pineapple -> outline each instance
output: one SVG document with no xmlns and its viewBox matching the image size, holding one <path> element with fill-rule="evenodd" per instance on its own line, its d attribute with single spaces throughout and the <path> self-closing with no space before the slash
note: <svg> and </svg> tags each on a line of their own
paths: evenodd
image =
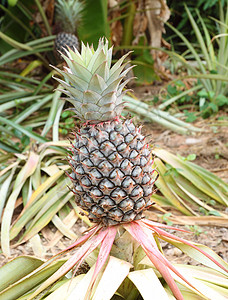
<svg viewBox="0 0 228 300">
<path fill-rule="evenodd" d="M 67 100 L 73 104 L 76 116 L 81 119 L 81 129 L 75 132 L 75 139 L 72 143 L 72 155 L 69 160 L 72 167 L 72 173 L 69 175 L 73 183 L 73 190 L 77 204 L 88 213 L 89 219 L 93 222 L 102 224 L 106 226 L 129 222 L 141 219 L 143 211 L 152 205 L 150 197 L 153 192 L 155 178 L 152 166 L 152 155 L 145 138 L 141 133 L 141 128 L 136 127 L 131 120 L 122 118 L 121 113 L 124 106 L 122 100 L 124 93 L 123 89 L 129 79 L 124 81 L 124 77 L 131 68 L 124 70 L 125 66 L 123 62 L 128 53 L 111 66 L 112 54 L 112 48 L 108 48 L 108 40 L 100 39 L 96 52 L 92 47 L 86 46 L 82 43 L 81 55 L 75 48 L 73 52 L 69 47 L 62 56 L 68 65 L 64 71 L 55 68 L 64 77 L 66 81 L 56 78 L 64 89 L 60 90 L 68 96 Z"/>
<path fill-rule="evenodd" d="M 77 0 L 57 0 L 56 7 L 56 20 L 60 26 L 62 31 L 58 33 L 55 40 L 55 47 L 56 53 L 60 58 L 59 51 L 64 52 L 64 48 L 67 46 L 73 49 L 73 47 L 79 48 L 79 43 L 77 35 L 77 29 L 80 23 L 82 18 L 82 14 L 84 7 L 84 3 Z"/>
</svg>

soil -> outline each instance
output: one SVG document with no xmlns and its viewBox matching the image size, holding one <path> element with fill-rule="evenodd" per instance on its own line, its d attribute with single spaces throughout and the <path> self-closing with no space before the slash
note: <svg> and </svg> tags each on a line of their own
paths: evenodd
<svg viewBox="0 0 228 300">
<path fill-rule="evenodd" d="M 200 121 L 193 124 L 203 129 L 203 133 L 198 133 L 193 136 L 185 136 L 175 133 L 160 126 L 154 123 L 143 123 L 143 133 L 151 135 L 154 146 L 159 146 L 173 153 L 186 157 L 190 154 L 196 154 L 196 158 L 194 162 L 199 165 L 214 173 L 228 183 L 228 133 L 227 126 L 221 126 L 214 118 Z M 39 237 L 38 236 L 33 240 L 11 249 L 11 257 L 6 257 L 0 254 L 0 265 L 5 264 L 8 260 L 21 255 L 35 255 L 45 259 L 49 258 L 53 255 L 64 249 L 71 244 L 73 240 L 64 236 L 58 232 L 52 224 L 43 229 Z M 225 260 L 228 262 L 228 223 L 224 222 L 223 226 L 211 226 L 207 224 L 203 226 L 199 226 L 195 228 L 194 232 L 186 233 L 175 232 L 175 234 L 189 240 L 206 245 L 212 249 Z M 185 255 L 179 250 L 164 242 L 161 242 L 166 255 L 169 261 L 190 264 L 199 264 Z M 72 238 L 81 235 L 83 231 L 87 229 L 87 225 L 79 218 L 71 229 L 75 234 Z M 144 96 L 148 96 L 148 87 L 136 89 L 136 95 Z M 177 225 L 177 227 L 187 229 L 182 225 Z M 228 213 L 227 208 L 224 212 Z M 153 212 L 152 219 L 154 214 Z"/>
</svg>

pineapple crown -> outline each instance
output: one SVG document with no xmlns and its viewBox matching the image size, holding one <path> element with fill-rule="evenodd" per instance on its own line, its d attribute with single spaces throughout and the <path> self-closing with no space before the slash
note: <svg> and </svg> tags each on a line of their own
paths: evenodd
<svg viewBox="0 0 228 300">
<path fill-rule="evenodd" d="M 58 89 L 69 97 L 65 99 L 73 104 L 75 113 L 81 120 L 92 124 L 111 120 L 121 115 L 124 105 L 122 101 L 123 96 L 126 92 L 126 89 L 123 93 L 123 89 L 127 83 L 131 78 L 123 81 L 123 79 L 128 72 L 133 66 L 125 68 L 128 63 L 123 63 L 124 60 L 130 52 L 121 57 L 112 67 L 111 64 L 113 47 L 109 48 L 107 39 L 101 38 L 99 42 L 96 52 L 93 47 L 86 46 L 82 43 L 81 54 L 74 47 L 74 51 L 69 48 L 66 51 L 66 55 L 62 53 L 61 54 L 68 66 L 62 71 L 55 67 L 52 67 L 64 77 L 65 81 L 58 78 L 54 78 L 62 85 L 63 89 Z"/>
<path fill-rule="evenodd" d="M 85 5 L 85 3 L 78 0 L 57 0 L 56 7 L 55 5 L 56 11 L 56 20 L 58 20 L 61 24 L 63 31 L 67 31 L 66 32 L 75 34 L 78 26 L 80 24 L 82 17 L 83 12 Z"/>
</svg>

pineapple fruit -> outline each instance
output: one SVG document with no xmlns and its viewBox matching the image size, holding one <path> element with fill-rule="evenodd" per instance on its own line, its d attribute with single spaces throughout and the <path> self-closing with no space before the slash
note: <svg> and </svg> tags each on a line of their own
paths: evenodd
<svg viewBox="0 0 228 300">
<path fill-rule="evenodd" d="M 75 132 L 75 139 L 72 143 L 72 155 L 69 160 L 73 171 L 69 175 L 73 183 L 73 190 L 77 204 L 88 213 L 89 219 L 93 222 L 102 224 L 106 226 L 129 222 L 141 219 L 143 211 L 152 205 L 150 197 L 153 191 L 155 176 L 152 166 L 152 153 L 141 132 L 141 128 L 136 127 L 131 120 L 122 118 L 121 113 L 124 106 L 122 100 L 124 93 L 123 89 L 129 79 L 124 81 L 124 77 L 131 68 L 124 69 L 126 64 L 124 60 L 128 53 L 111 66 L 112 54 L 112 48 L 108 48 L 108 40 L 100 39 L 96 52 L 92 47 L 82 45 L 81 55 L 76 49 L 72 50 L 68 47 L 62 55 L 68 66 L 64 71 L 55 68 L 66 80 L 57 79 L 63 88 L 61 91 L 68 96 L 67 100 L 74 106 L 73 110 L 82 123 L 81 128 Z"/>
<path fill-rule="evenodd" d="M 57 0 L 55 13 L 56 15 L 56 21 L 58 21 L 58 25 L 60 26 L 61 30 L 57 35 L 54 42 L 56 53 L 60 58 L 59 51 L 64 52 L 66 45 L 72 49 L 74 48 L 79 48 L 79 41 L 77 35 L 77 29 L 80 23 L 82 18 L 82 14 L 84 7 L 84 3 L 77 0 Z"/>
</svg>

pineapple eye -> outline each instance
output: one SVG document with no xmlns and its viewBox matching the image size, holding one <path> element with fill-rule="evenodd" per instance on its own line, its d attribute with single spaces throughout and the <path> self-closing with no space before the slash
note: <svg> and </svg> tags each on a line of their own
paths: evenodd
<svg viewBox="0 0 228 300">
<path fill-rule="evenodd" d="M 103 195 L 103 194 L 97 187 L 93 187 L 90 191 L 90 193 L 91 197 L 96 199 L 96 198 L 104 196 Z"/>
<path fill-rule="evenodd" d="M 96 150 L 91 153 L 91 157 L 94 156 L 98 157 L 99 158 L 103 158 L 104 156 L 102 152 L 98 150 Z"/>
<path fill-rule="evenodd" d="M 129 157 L 131 158 L 129 159 L 133 159 L 136 158 L 139 154 L 136 150 L 132 150 Z"/>
<path fill-rule="evenodd" d="M 135 132 L 135 127 L 133 123 L 130 121 L 130 120 L 126 122 L 126 125 L 129 131 L 131 132 Z"/>
<path fill-rule="evenodd" d="M 76 153 L 73 157 L 73 159 L 75 162 L 79 162 L 79 155 L 77 154 Z"/>
<path fill-rule="evenodd" d="M 109 170 L 113 169 L 113 166 L 110 162 L 106 161 L 102 161 L 98 166 L 98 168 L 103 169 L 105 169 Z"/>
<path fill-rule="evenodd" d="M 122 152 L 120 151 L 124 151 L 127 147 L 127 144 L 126 143 L 122 143 L 117 147 L 117 151 Z"/>
<path fill-rule="evenodd" d="M 135 177 L 141 176 L 140 175 L 142 172 L 142 170 L 140 166 L 136 166 L 133 170 L 132 172 L 132 176 Z"/>
<path fill-rule="evenodd" d="M 81 179 L 81 183 L 83 186 L 90 187 L 92 184 L 90 180 L 87 176 L 83 176 Z"/>
<path fill-rule="evenodd" d="M 134 138 L 134 136 L 133 135 L 129 133 L 129 135 L 128 133 L 125 137 L 125 141 L 126 143 L 130 143 Z"/>
<path fill-rule="evenodd" d="M 115 169 L 110 173 L 109 177 L 112 179 L 114 179 L 118 177 L 119 178 L 123 178 L 124 177 L 124 173 L 120 170 L 119 169 Z"/>
<path fill-rule="evenodd" d="M 117 153 L 118 152 L 114 152 L 108 156 L 108 159 L 112 161 L 114 161 L 116 159 Z"/>
<path fill-rule="evenodd" d="M 117 132 L 113 131 L 111 131 L 109 136 L 111 141 L 116 141 L 118 134 Z"/>
<path fill-rule="evenodd" d="M 144 148 L 142 151 L 142 155 L 148 156 L 148 154 L 149 156 L 151 152 L 150 151 L 148 148 Z"/>
<path fill-rule="evenodd" d="M 94 146 L 94 147 L 98 147 L 99 145 L 97 141 L 93 136 L 92 138 L 91 136 L 90 141 Z"/>
<path fill-rule="evenodd" d="M 135 187 L 132 191 L 130 195 L 130 197 L 134 197 L 133 198 L 135 197 L 140 198 L 143 196 L 143 190 L 139 185 Z"/>
<path fill-rule="evenodd" d="M 84 195 L 83 198 L 83 202 L 84 202 L 86 206 L 91 207 L 94 203 L 93 199 L 89 196 L 88 195 Z"/>
<path fill-rule="evenodd" d="M 141 150 L 142 149 L 144 145 L 141 141 L 137 141 L 137 145 L 136 148 L 137 150 Z"/>
<path fill-rule="evenodd" d="M 121 221 L 122 217 L 123 217 L 123 213 L 122 210 L 114 208 L 115 209 L 110 210 L 109 212 L 109 216 L 113 218 L 113 219 L 117 221 Z"/>
<path fill-rule="evenodd" d="M 92 208 L 91 212 L 93 212 L 91 213 L 98 217 L 100 217 L 106 214 L 104 214 L 104 209 L 98 206 L 99 205 L 94 205 Z"/>
<path fill-rule="evenodd" d="M 135 219 L 136 219 L 136 213 L 132 210 L 128 212 L 124 215 L 124 216 L 122 220 L 124 222 L 130 222 Z"/>
<path fill-rule="evenodd" d="M 121 199 L 121 200 L 127 196 L 126 192 L 120 188 L 116 188 L 111 194 L 110 196 L 113 198 Z"/>
<path fill-rule="evenodd" d="M 114 131 L 120 132 L 121 131 L 123 127 L 121 123 L 120 123 L 116 125 L 114 129 L 116 130 Z"/>
<path fill-rule="evenodd" d="M 115 149 L 115 148 L 114 144 L 108 141 L 104 142 L 103 142 L 100 147 L 100 150 L 108 151 L 109 149 L 109 151 Z"/>
<path fill-rule="evenodd" d="M 92 161 L 88 158 L 85 159 L 81 162 L 86 165 L 88 167 L 93 167 L 94 165 Z"/>
<path fill-rule="evenodd" d="M 120 202 L 119 207 L 124 211 L 128 211 L 133 209 L 134 207 L 134 201 L 128 198 L 124 199 L 124 200 Z"/>
<path fill-rule="evenodd" d="M 89 155 L 87 154 L 89 153 L 88 150 L 86 146 L 84 146 L 80 148 L 79 151 L 81 154 Z"/>
<path fill-rule="evenodd" d="M 91 176 L 96 178 L 97 179 L 98 179 L 102 178 L 102 173 L 97 170 L 98 169 L 93 169 L 93 171 L 92 169 L 90 173 L 91 175 Z"/>
<path fill-rule="evenodd" d="M 74 189 L 73 191 L 76 193 L 84 192 L 84 190 L 81 185 L 77 184 Z"/>
<path fill-rule="evenodd" d="M 99 205 L 105 210 L 109 210 L 115 207 L 116 205 L 114 201 L 112 200 L 107 196 L 106 196 L 99 201 Z"/>
<path fill-rule="evenodd" d="M 150 180 L 151 179 L 149 175 L 147 174 L 145 174 L 142 179 L 142 185 L 146 185 Z"/>
<path fill-rule="evenodd" d="M 99 185 L 99 188 L 103 190 L 110 189 L 114 188 L 114 184 L 109 180 L 106 178 L 102 180 Z"/>
<path fill-rule="evenodd" d="M 81 164 L 77 166 L 75 170 L 76 173 L 81 175 L 85 174 L 85 172 Z"/>
<path fill-rule="evenodd" d="M 141 166 L 145 166 L 147 164 L 147 160 L 143 155 L 140 159 L 140 164 Z"/>
<path fill-rule="evenodd" d="M 129 163 L 130 163 L 128 159 L 124 159 L 124 161 L 122 161 L 121 165 L 121 169 L 126 169 L 128 167 Z"/>
<path fill-rule="evenodd" d="M 128 176 L 123 180 L 122 185 L 123 188 L 128 188 L 134 185 L 135 183 L 133 179 L 129 176 Z"/>
<path fill-rule="evenodd" d="M 145 197 L 150 196 L 153 192 L 153 187 L 151 186 L 146 186 L 144 189 L 144 195 Z"/>
<path fill-rule="evenodd" d="M 145 199 L 144 198 L 140 198 L 136 203 L 134 207 L 136 211 L 137 210 L 140 210 L 144 208 L 146 204 Z"/>
</svg>

